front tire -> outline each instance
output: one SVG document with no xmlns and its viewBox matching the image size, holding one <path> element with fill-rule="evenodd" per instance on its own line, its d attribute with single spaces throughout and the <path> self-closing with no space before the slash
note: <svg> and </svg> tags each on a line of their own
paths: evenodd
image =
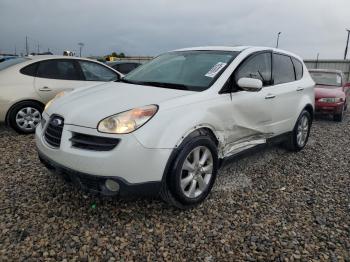
<svg viewBox="0 0 350 262">
<path fill-rule="evenodd" d="M 341 122 L 343 121 L 344 113 L 345 109 L 343 105 L 341 112 L 342 113 L 336 114 L 333 116 L 333 120 L 337 122 Z"/>
<path fill-rule="evenodd" d="M 36 102 L 32 101 L 24 101 L 18 103 L 11 108 L 8 117 L 8 122 L 11 127 L 17 132 L 21 134 L 27 134 L 34 133 L 36 126 L 40 123 L 41 119 L 41 115 L 44 109 L 42 105 Z"/>
<path fill-rule="evenodd" d="M 193 207 L 203 202 L 210 192 L 216 179 L 218 164 L 217 146 L 209 134 L 200 131 L 196 131 L 184 140 L 180 146 L 176 149 L 174 159 L 166 175 L 161 193 L 161 196 L 164 201 L 178 208 L 185 209 Z"/>
<path fill-rule="evenodd" d="M 303 110 L 299 116 L 294 128 L 289 138 L 286 143 L 286 146 L 288 150 L 296 152 L 302 150 L 306 145 L 308 140 L 312 122 L 312 120 L 311 116 L 309 112 L 305 110 Z"/>
</svg>

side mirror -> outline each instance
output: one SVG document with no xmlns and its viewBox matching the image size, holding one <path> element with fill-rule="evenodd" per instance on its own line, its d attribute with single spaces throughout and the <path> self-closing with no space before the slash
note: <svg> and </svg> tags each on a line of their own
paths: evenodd
<svg viewBox="0 0 350 262">
<path fill-rule="evenodd" d="M 240 78 L 237 83 L 237 85 L 241 88 L 246 91 L 256 92 L 261 90 L 263 85 L 262 81 L 258 79 L 250 78 Z"/>
</svg>

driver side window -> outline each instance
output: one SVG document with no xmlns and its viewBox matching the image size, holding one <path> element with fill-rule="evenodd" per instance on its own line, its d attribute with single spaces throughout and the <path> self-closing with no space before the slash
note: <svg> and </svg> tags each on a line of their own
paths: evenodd
<svg viewBox="0 0 350 262">
<path fill-rule="evenodd" d="M 244 78 L 253 78 L 261 80 L 263 82 L 263 86 L 266 86 L 271 85 L 272 74 L 271 69 L 272 66 L 271 61 L 271 55 L 270 51 L 265 53 L 260 53 L 249 58 L 245 61 L 242 64 L 235 75 L 235 80 L 236 84 L 237 82 L 240 78 L 246 77 Z"/>
</svg>

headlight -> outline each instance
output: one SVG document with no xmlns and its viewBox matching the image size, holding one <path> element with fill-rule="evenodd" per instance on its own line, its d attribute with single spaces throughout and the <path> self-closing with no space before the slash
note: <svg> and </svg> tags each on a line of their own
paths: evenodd
<svg viewBox="0 0 350 262">
<path fill-rule="evenodd" d="M 320 102 L 331 103 L 332 103 L 342 102 L 344 100 L 341 98 L 323 98 L 319 99 Z"/>
<path fill-rule="evenodd" d="M 155 105 L 149 105 L 143 107 L 131 109 L 131 110 L 120 113 L 106 118 L 100 121 L 97 128 L 99 132 L 119 134 L 125 134 L 130 133 L 138 129 L 153 117 L 156 113 L 159 107 Z"/>
<path fill-rule="evenodd" d="M 54 100 L 61 97 L 65 95 L 66 93 L 67 92 L 64 91 L 60 92 L 52 99 L 45 105 L 44 111 L 46 111 L 51 105 Z"/>
</svg>

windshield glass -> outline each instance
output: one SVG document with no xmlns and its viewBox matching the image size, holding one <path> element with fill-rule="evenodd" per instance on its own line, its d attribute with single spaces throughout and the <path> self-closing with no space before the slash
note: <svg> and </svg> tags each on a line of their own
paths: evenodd
<svg viewBox="0 0 350 262">
<path fill-rule="evenodd" d="M 30 59 L 27 58 L 17 58 L 13 59 L 10 59 L 0 63 L 0 71 L 5 69 L 9 67 L 20 63 L 26 61 Z"/>
<path fill-rule="evenodd" d="M 151 61 L 139 67 L 130 73 L 121 80 L 122 81 L 135 84 L 150 85 L 161 87 L 194 91 L 202 91 L 210 87 L 221 74 L 228 65 L 238 54 L 238 52 L 216 51 L 181 51 L 175 52 L 166 53 L 157 57 Z"/>
<path fill-rule="evenodd" d="M 341 75 L 336 73 L 330 72 L 322 72 L 310 71 L 310 73 L 314 81 L 317 85 L 322 85 L 339 87 L 342 83 L 341 79 Z"/>
</svg>

